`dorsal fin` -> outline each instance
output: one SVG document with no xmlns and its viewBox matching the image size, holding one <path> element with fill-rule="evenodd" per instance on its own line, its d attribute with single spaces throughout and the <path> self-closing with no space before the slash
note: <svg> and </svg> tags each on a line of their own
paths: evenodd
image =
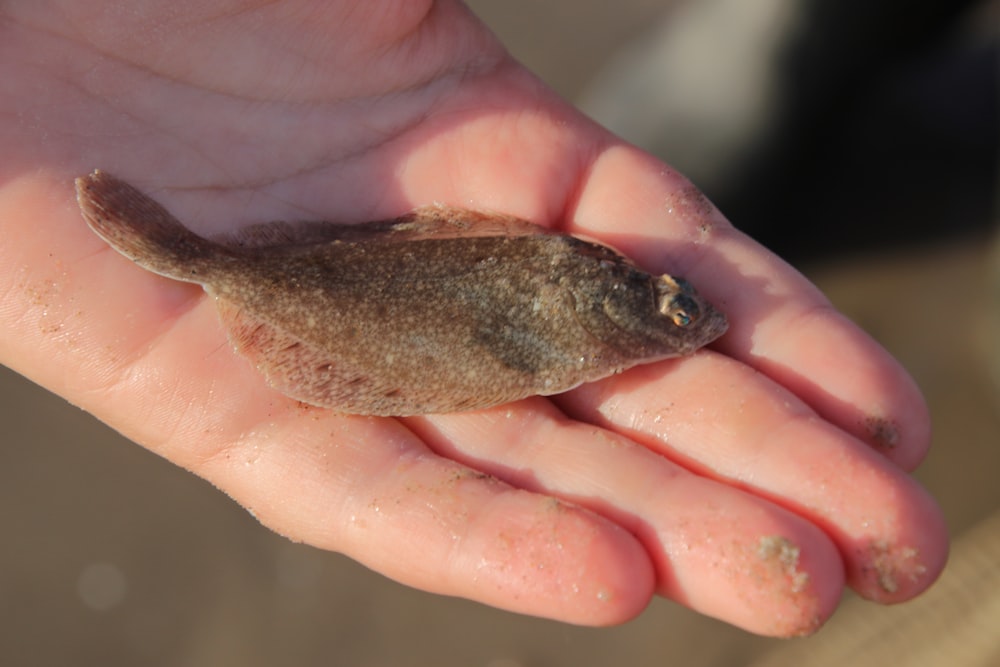
<svg viewBox="0 0 1000 667">
<path fill-rule="evenodd" d="M 439 205 L 432 205 L 418 208 L 397 218 L 358 224 L 345 224 L 312 221 L 263 223 L 251 225 L 235 232 L 212 236 L 212 241 L 231 248 L 254 248 L 303 245 L 332 242 L 360 242 L 377 239 L 381 242 L 410 241 L 418 240 L 502 236 L 509 237 L 550 233 L 548 229 L 522 219 L 503 214 L 489 213 Z"/>
</svg>

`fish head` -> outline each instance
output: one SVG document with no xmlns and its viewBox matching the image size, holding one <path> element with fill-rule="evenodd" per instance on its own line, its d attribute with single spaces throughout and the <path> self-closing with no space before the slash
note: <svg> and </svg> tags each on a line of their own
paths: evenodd
<svg viewBox="0 0 1000 667">
<path fill-rule="evenodd" d="M 614 282 L 606 292 L 602 305 L 605 317 L 619 330 L 615 339 L 627 344 L 621 347 L 633 357 L 651 359 L 687 355 L 719 338 L 727 331 L 728 323 L 726 316 L 698 293 L 687 280 L 669 275 L 653 276 L 634 269 L 623 279 Z"/>
</svg>

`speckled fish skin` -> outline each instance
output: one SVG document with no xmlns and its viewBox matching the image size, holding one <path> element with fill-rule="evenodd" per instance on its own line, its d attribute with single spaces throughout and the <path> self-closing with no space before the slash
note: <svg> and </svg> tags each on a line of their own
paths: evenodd
<svg viewBox="0 0 1000 667">
<path fill-rule="evenodd" d="M 518 218 L 443 207 L 422 208 L 394 220 L 355 225 L 304 223 L 259 226 L 222 242 L 196 236 L 160 205 L 119 178 L 97 171 L 77 180 L 78 201 L 88 225 L 111 246 L 146 269 L 171 278 L 200 284 L 215 300 L 233 345 L 266 375 L 271 385 L 292 398 L 344 413 L 391 416 L 455 412 L 489 407 L 537 394 L 551 395 L 643 363 L 691 353 L 725 333 L 727 319 L 681 279 L 647 274 L 609 247 L 550 231 Z"/>
</svg>

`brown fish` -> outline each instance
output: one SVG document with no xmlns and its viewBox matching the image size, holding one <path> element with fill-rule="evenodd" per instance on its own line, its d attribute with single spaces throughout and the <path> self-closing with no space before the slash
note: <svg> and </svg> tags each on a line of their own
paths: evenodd
<svg viewBox="0 0 1000 667">
<path fill-rule="evenodd" d="M 111 246 L 146 269 L 177 280 L 198 283 L 215 299 L 232 344 L 264 373 L 272 386 L 294 399 L 346 413 L 394 416 L 463 411 L 496 405 L 537 394 L 555 394 L 639 364 L 693 352 L 726 332 L 727 320 L 681 278 L 649 275 L 608 247 L 549 230 L 518 218 L 445 207 L 423 207 L 396 219 L 357 225 L 306 223 L 261 225 L 226 240 L 209 240 L 195 235 L 159 204 L 119 178 L 97 171 L 76 181 L 78 201 L 88 225 Z"/>
</svg>

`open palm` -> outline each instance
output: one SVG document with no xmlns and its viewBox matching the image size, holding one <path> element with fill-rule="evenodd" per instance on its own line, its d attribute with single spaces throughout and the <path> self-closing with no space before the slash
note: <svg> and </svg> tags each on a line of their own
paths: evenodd
<svg viewBox="0 0 1000 667">
<path fill-rule="evenodd" d="M 889 356 L 840 314 L 799 274 L 729 225 L 680 175 L 587 121 L 519 66 L 458 2 L 418 0 L 137 3 L 52 1 L 5 2 L 0 20 L 0 270 L 6 273 L 0 311 L 0 361 L 92 412 L 139 443 L 216 484 L 274 530 L 296 540 L 342 552 L 404 583 L 522 612 L 588 624 L 616 623 L 637 614 L 656 593 L 754 632 L 782 635 L 810 632 L 832 613 L 845 583 L 874 601 L 902 601 L 926 589 L 943 567 L 947 538 L 935 503 L 905 473 L 921 461 L 930 440 L 927 414 L 915 385 Z M 306 407 L 277 393 L 229 346 L 211 303 L 199 288 L 147 274 L 111 250 L 86 228 L 73 199 L 73 177 L 103 168 L 134 182 L 202 235 L 273 220 L 366 221 L 436 202 L 504 212 L 609 242 L 652 272 L 683 275 L 729 316 L 731 330 L 718 344 L 691 357 L 644 366 L 550 399 L 533 398 L 483 412 L 399 419 L 346 416 Z"/>
</svg>

